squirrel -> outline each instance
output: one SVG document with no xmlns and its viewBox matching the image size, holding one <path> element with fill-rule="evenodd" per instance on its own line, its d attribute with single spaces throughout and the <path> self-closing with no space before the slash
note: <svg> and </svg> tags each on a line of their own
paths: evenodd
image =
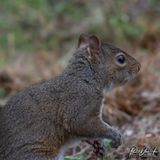
<svg viewBox="0 0 160 160">
<path fill-rule="evenodd" d="M 134 78 L 140 69 L 140 64 L 130 55 L 118 48 L 110 44 L 102 42 L 94 35 L 89 35 L 81 34 L 78 42 L 78 46 L 73 56 L 68 65 L 61 74 L 52 79 L 39 84 L 36 84 L 18 93 L 11 98 L 5 106 L 0 109 L 0 160 L 52 160 L 63 160 L 63 154 L 68 146 L 76 141 L 88 139 L 90 140 L 98 138 L 107 138 L 112 140 L 112 146 L 116 148 L 122 143 L 122 137 L 119 131 L 107 123 L 103 121 L 102 115 L 103 105 L 102 106 L 104 93 L 109 91 L 114 87 L 122 85 Z"/>
</svg>

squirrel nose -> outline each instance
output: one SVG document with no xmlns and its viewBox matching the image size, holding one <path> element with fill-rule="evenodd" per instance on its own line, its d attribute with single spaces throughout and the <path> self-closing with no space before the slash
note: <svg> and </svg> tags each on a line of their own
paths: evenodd
<svg viewBox="0 0 160 160">
<path fill-rule="evenodd" d="M 138 63 L 137 70 L 139 72 L 141 67 L 140 63 Z"/>
</svg>

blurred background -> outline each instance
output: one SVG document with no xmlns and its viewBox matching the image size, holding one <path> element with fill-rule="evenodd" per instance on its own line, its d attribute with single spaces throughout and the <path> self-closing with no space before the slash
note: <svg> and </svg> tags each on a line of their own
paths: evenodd
<svg viewBox="0 0 160 160">
<path fill-rule="evenodd" d="M 125 138 L 124 144 L 118 150 L 111 150 L 107 141 L 107 154 L 106 159 L 127 159 L 128 154 L 131 146 L 136 145 L 142 147 L 160 147 L 160 1 L 158 0 L 103 0 L 61 0 L 57 1 L 53 0 L 19 0 L 13 1 L 9 0 L 1 1 L 0 2 L 0 105 L 4 105 L 10 97 L 20 90 L 31 84 L 49 79 L 60 73 L 67 64 L 68 61 L 77 47 L 78 38 L 81 33 L 95 34 L 104 41 L 111 43 L 124 50 L 138 59 L 142 66 L 141 71 L 135 80 L 123 87 L 116 89 L 106 96 L 105 107 L 104 111 L 111 124 L 120 129 Z M 80 144 L 78 149 L 73 148 L 68 154 L 73 156 L 65 158 L 72 159 L 85 159 L 89 155 L 93 159 L 90 149 L 83 144 Z"/>
</svg>

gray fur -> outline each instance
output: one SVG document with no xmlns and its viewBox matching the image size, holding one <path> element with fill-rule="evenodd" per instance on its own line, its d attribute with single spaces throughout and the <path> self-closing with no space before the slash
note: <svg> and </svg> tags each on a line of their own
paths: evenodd
<svg viewBox="0 0 160 160">
<path fill-rule="evenodd" d="M 63 73 L 55 78 L 40 84 L 34 85 L 15 95 L 11 99 L 0 111 L 0 160 L 50 160 L 57 156 L 61 148 L 73 139 L 94 138 L 108 138 L 112 139 L 115 146 L 119 146 L 121 143 L 121 136 L 119 132 L 101 120 L 99 116 L 100 112 L 100 109 L 103 97 L 103 90 L 109 89 L 110 85 L 115 86 L 121 85 L 132 77 L 138 72 L 139 64 L 137 61 L 130 56 L 126 54 L 127 58 L 127 66 L 120 68 L 114 64 L 114 55 L 122 50 L 105 43 L 101 47 L 102 51 L 100 56 L 99 54 L 97 59 L 90 59 L 88 51 L 86 46 L 77 49 L 67 68 L 63 72 Z"/>
</svg>

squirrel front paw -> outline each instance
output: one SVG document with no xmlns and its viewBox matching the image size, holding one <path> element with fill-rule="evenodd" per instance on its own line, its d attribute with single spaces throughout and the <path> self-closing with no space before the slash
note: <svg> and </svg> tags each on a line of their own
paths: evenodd
<svg viewBox="0 0 160 160">
<path fill-rule="evenodd" d="M 112 140 L 111 145 L 112 148 L 118 148 L 122 143 L 122 135 L 121 134 L 117 129 L 113 128 L 109 131 L 110 133 L 109 134 L 110 136 L 108 137 Z"/>
<path fill-rule="evenodd" d="M 118 148 L 122 143 L 122 136 L 120 132 L 118 130 L 111 126 L 106 123 L 105 122 L 105 126 L 107 130 L 106 137 L 107 138 L 111 140 L 111 147 L 114 148 Z"/>
</svg>

